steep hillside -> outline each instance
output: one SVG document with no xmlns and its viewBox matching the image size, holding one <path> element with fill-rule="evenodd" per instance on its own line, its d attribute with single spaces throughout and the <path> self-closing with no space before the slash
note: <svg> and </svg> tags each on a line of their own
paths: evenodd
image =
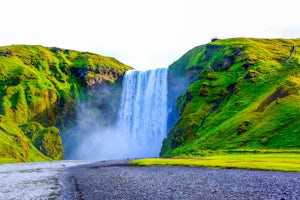
<svg viewBox="0 0 300 200">
<path fill-rule="evenodd" d="M 76 101 L 84 98 L 88 98 L 92 101 L 97 101 L 96 104 L 106 112 L 113 107 L 110 95 L 117 90 L 121 82 L 123 75 L 130 67 L 123 64 L 113 58 L 106 57 L 86 52 L 79 52 L 71 50 L 56 48 L 50 48 L 38 46 L 13 45 L 15 46 L 0 47 L 0 96 L 1 100 L 0 107 L 0 162 L 15 162 L 54 159 L 61 159 L 63 156 L 63 148 L 59 129 L 61 130 L 72 124 L 75 118 L 75 107 Z M 102 100 L 97 99 L 99 92 Z M 113 116 L 115 111 L 110 110 Z"/>
<path fill-rule="evenodd" d="M 184 94 L 177 98 L 177 108 L 181 116 L 164 141 L 161 152 L 161 156 L 180 155 L 201 155 L 202 151 L 209 150 L 232 149 L 269 149 L 274 148 L 291 149 L 300 147 L 300 39 L 291 40 L 281 39 L 250 39 L 238 38 L 236 39 L 217 40 L 206 45 L 196 47 L 170 66 L 169 73 L 171 85 L 178 80 L 184 80 L 192 82 L 188 87 Z"/>
</svg>

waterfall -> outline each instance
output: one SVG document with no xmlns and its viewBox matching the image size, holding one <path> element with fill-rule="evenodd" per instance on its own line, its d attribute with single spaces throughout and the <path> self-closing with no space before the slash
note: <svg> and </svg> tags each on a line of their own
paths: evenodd
<svg viewBox="0 0 300 200">
<path fill-rule="evenodd" d="M 66 147 L 65 159 L 77 159 L 100 160 L 129 158 L 146 157 L 158 157 L 161 148 L 163 139 L 166 137 L 167 127 L 167 69 L 156 69 L 158 70 L 138 71 L 134 70 L 126 72 L 123 79 L 121 99 L 118 112 L 117 120 L 115 125 L 106 126 L 101 123 L 101 112 L 96 105 L 89 101 L 78 102 L 77 121 L 77 125 L 63 134 L 64 147 Z"/>
<path fill-rule="evenodd" d="M 167 69 L 155 69 L 157 70 L 140 71 L 134 70 L 126 72 L 123 81 L 121 103 L 118 115 L 117 124 L 117 129 L 128 139 L 130 147 L 129 155 L 137 157 L 154 157 L 158 156 L 161 148 L 163 139 L 166 137 L 167 127 Z"/>
</svg>

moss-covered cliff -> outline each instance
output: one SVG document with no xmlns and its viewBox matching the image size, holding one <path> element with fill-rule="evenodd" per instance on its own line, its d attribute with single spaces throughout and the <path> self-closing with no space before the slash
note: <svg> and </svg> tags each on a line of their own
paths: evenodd
<svg viewBox="0 0 300 200">
<path fill-rule="evenodd" d="M 232 149 L 243 149 L 284 148 L 291 149 L 300 147 L 300 40 L 272 39 L 250 39 L 239 38 L 235 39 L 217 40 L 206 45 L 196 47 L 170 66 L 169 71 L 169 81 L 172 87 L 172 82 L 177 83 L 183 80 L 193 82 L 188 87 L 184 94 L 177 98 L 177 108 L 181 116 L 164 141 L 161 154 L 163 156 L 189 154 L 190 155 L 200 155 L 203 150 Z"/>
<path fill-rule="evenodd" d="M 97 104 L 107 113 L 111 106 L 110 95 L 118 90 L 124 73 L 132 68 L 121 63 L 114 58 L 106 57 L 86 52 L 79 52 L 71 50 L 38 46 L 14 45 L 15 46 L 0 47 L 0 97 L 1 101 L 0 106 L 0 162 L 16 162 L 42 160 L 59 159 L 63 158 L 63 148 L 59 129 L 61 130 L 70 125 L 75 118 L 75 102 L 79 99 L 94 96 L 96 100 L 99 95 L 94 91 L 100 92 L 102 97 Z M 113 113 L 117 112 L 109 110 Z"/>
</svg>

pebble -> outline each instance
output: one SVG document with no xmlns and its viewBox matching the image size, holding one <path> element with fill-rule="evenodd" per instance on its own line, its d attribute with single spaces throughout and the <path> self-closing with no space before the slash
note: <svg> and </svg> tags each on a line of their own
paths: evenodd
<svg viewBox="0 0 300 200">
<path fill-rule="evenodd" d="M 133 166 L 127 166 L 128 160 L 115 160 L 67 168 L 61 176 L 63 185 L 62 192 L 62 199 L 126 199 L 181 199 L 231 199 L 236 199 L 240 200 L 247 199 L 275 199 L 296 200 L 300 200 L 300 173 L 292 172 L 263 171 L 255 170 L 221 169 L 215 169 L 196 167 L 164 166 L 139 167 Z"/>
</svg>

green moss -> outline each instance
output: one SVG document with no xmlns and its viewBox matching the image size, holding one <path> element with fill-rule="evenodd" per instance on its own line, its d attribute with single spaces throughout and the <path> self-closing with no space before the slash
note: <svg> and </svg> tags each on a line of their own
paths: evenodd
<svg viewBox="0 0 300 200">
<path fill-rule="evenodd" d="M 53 159 L 58 160 L 63 158 L 63 148 L 59 130 L 53 126 L 48 128 L 44 128 L 42 125 L 37 122 L 30 122 L 21 126 L 20 126 L 23 131 L 28 138 L 29 138 L 33 145 L 45 155 Z"/>
<path fill-rule="evenodd" d="M 1 117 L 0 128 L 0 163 L 15 162 L 36 161 L 47 160 L 51 160 L 35 148 L 16 123 L 7 119 L 3 116 L 0 116 Z"/>
<path fill-rule="evenodd" d="M 196 155 L 203 150 L 254 148 L 282 148 L 287 149 L 300 147 L 300 120 L 300 94 L 300 65 L 299 60 L 300 54 L 296 52 L 287 64 L 286 62 L 290 55 L 293 46 L 300 49 L 300 41 L 276 39 L 272 40 L 260 39 L 248 39 L 238 38 L 236 39 L 218 40 L 207 45 L 197 47 L 182 57 L 183 61 L 174 62 L 184 64 L 176 67 L 185 68 L 186 72 L 198 70 L 199 80 L 194 81 L 188 88 L 185 94 L 178 98 L 178 106 L 181 116 L 179 120 L 169 133 L 161 151 L 161 155 Z"/>
<path fill-rule="evenodd" d="M 0 52 L 5 52 L 0 55 L 0 99 L 1 97 L 0 113 L 9 123 L 13 123 L 17 126 L 22 125 L 23 130 L 31 133 L 26 134 L 37 149 L 47 156 L 43 158 L 61 159 L 63 155 L 63 150 L 59 130 L 55 126 L 61 129 L 67 127 L 69 122 L 75 118 L 75 100 L 82 97 L 86 94 L 87 87 L 97 84 L 108 83 L 112 84 L 126 72 L 130 67 L 112 58 L 86 52 L 80 52 L 57 48 L 49 48 L 41 46 L 19 45 L 0 47 Z M 29 140 L 22 134 L 22 130 L 18 129 L 19 134 L 18 137 L 24 141 L 22 148 L 15 145 L 10 145 L 11 136 L 3 137 L 3 142 L 6 140 L 10 142 L 6 142 L 9 147 L 2 149 L 4 159 L 9 158 L 9 154 L 16 154 L 23 148 L 27 148 Z M 14 156 L 15 161 L 29 161 L 38 157 L 35 151 L 35 155 L 29 153 L 28 156 Z M 29 152 L 29 150 L 24 150 L 24 152 Z M 29 157 L 33 155 L 33 158 Z"/>
</svg>

